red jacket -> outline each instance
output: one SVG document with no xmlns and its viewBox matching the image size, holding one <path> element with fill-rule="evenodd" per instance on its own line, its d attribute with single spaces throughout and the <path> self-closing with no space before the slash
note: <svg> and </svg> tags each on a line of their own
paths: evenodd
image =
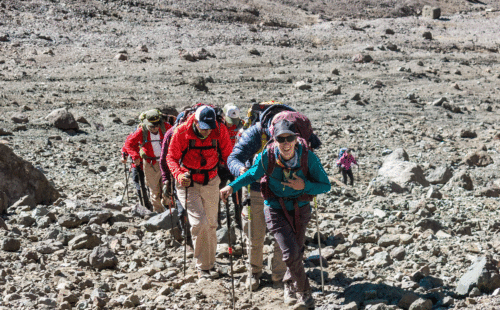
<svg viewBox="0 0 500 310">
<path fill-rule="evenodd" d="M 125 149 L 125 146 L 123 146 L 121 152 L 122 154 L 122 158 L 127 159 L 128 156 L 129 158 L 129 155 Z M 130 164 L 132 168 L 135 168 L 136 166 L 134 162 L 132 160 Z M 142 163 L 138 166 L 142 169 Z M 127 137 L 128 138 L 130 135 Z"/>
<path fill-rule="evenodd" d="M 231 142 L 232 144 L 233 149 L 237 141 L 238 137 L 239 129 L 242 128 L 236 125 L 232 125 L 226 124 Z"/>
<path fill-rule="evenodd" d="M 139 153 L 140 151 L 140 147 L 143 143 L 143 133 L 142 126 L 139 126 L 137 130 L 132 134 L 127 137 L 123 150 L 134 160 L 141 158 Z M 153 158 L 155 157 L 154 152 L 152 145 L 150 141 L 150 133 L 148 130 L 147 137 L 148 142 L 142 146 L 144 151 L 147 156 Z M 154 165 L 157 160 L 151 159 L 146 159 L 146 161 Z M 164 134 L 166 134 L 159 129 L 160 140 L 163 140 Z M 166 130 L 170 129 L 172 127 L 169 123 L 165 122 L 165 126 Z"/>
<path fill-rule="evenodd" d="M 192 181 L 203 184 L 206 181 L 210 180 L 217 176 L 217 166 L 220 160 L 225 163 L 232 150 L 232 146 L 226 126 L 219 124 L 210 134 L 206 139 L 201 139 L 194 133 L 193 124 L 196 116 L 193 114 L 182 124 L 175 129 L 173 136 L 168 149 L 167 162 L 170 171 L 177 181 L 180 176 L 191 170 Z M 190 147 L 182 159 L 182 167 L 180 162 L 184 151 L 188 149 L 191 140 L 194 140 L 194 148 Z M 193 172 L 194 169 L 209 170 L 204 172 L 208 174 L 208 180 L 205 180 L 205 176 L 203 172 Z M 217 148 L 211 148 L 213 139 L 217 141 Z M 198 147 L 208 147 L 205 149 L 195 149 Z M 219 158 L 218 148 L 220 151 L 221 158 Z M 203 157 L 206 164 L 202 165 Z"/>
</svg>

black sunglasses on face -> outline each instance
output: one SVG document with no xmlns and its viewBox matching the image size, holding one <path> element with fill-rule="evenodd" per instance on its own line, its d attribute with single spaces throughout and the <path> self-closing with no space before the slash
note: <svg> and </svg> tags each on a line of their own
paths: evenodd
<svg viewBox="0 0 500 310">
<path fill-rule="evenodd" d="M 160 127 L 160 124 L 158 123 L 151 123 L 151 127 L 156 127 L 154 128 L 159 127 Z"/>
<path fill-rule="evenodd" d="M 291 136 L 282 137 L 280 136 L 276 137 L 276 141 L 279 143 L 284 143 L 285 141 L 288 142 L 292 142 L 296 140 L 296 136 L 294 135 L 289 135 Z"/>
</svg>

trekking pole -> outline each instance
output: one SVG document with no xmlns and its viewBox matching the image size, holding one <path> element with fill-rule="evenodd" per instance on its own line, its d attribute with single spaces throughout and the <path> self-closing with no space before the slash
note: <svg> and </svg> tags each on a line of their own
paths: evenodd
<svg viewBox="0 0 500 310">
<path fill-rule="evenodd" d="M 143 178 L 141 178 L 141 175 L 139 171 L 137 171 L 138 175 L 140 190 L 142 198 L 141 196 L 140 198 L 140 202 L 144 208 L 148 208 L 146 206 L 146 192 L 144 187 L 145 187 L 143 180 Z M 139 166 L 138 164 L 136 167 L 136 169 L 140 169 L 142 170 Z"/>
<path fill-rule="evenodd" d="M 185 228 L 184 229 L 184 257 L 183 270 L 184 278 L 186 274 L 186 270 L 187 250 L 187 225 L 188 221 L 187 217 L 187 213 L 188 207 L 187 209 L 188 193 L 188 186 L 185 190 L 185 196 L 184 213 L 185 211 L 184 224 Z M 189 177 L 189 173 L 188 173 L 185 175 Z"/>
<path fill-rule="evenodd" d="M 171 215 L 171 219 L 173 216 L 171 206 L 175 206 L 174 190 L 174 186 L 172 180 L 170 181 L 171 187 L 170 185 L 171 190 L 170 203 L 169 207 L 169 211 Z M 173 223 L 171 221 L 172 229 L 174 228 Z"/>
<path fill-rule="evenodd" d="M 250 202 L 247 206 L 248 220 L 248 267 L 248 273 L 249 281 L 251 281 L 252 274 L 251 257 L 251 224 L 252 220 L 251 213 L 251 205 Z M 252 285 L 249 285 L 249 297 L 250 303 L 252 306 Z M 250 186 L 248 186 L 248 191 L 250 194 Z"/>
<path fill-rule="evenodd" d="M 324 284 L 323 267 L 321 251 L 321 239 L 319 229 L 319 214 L 317 202 L 317 198 L 318 197 L 314 196 L 314 205 L 316 212 L 316 221 L 317 235 L 319 250 L 319 256 L 321 275 L 321 285 L 322 295 L 324 292 Z"/>
<path fill-rule="evenodd" d="M 231 278 L 232 286 L 232 300 L 233 310 L 235 310 L 235 294 L 234 283 L 233 264 L 233 260 L 232 256 L 233 254 L 233 250 L 231 244 L 231 222 L 229 210 L 229 206 L 228 201 L 225 201 L 226 213 L 227 218 L 228 236 L 228 250 L 230 261 Z"/>
<path fill-rule="evenodd" d="M 129 200 L 128 180 L 130 174 L 127 174 L 127 165 L 128 164 L 124 163 L 124 167 L 125 179 L 125 187 L 123 192 L 121 201 L 123 202 L 123 199 L 126 191 L 127 194 L 127 203 L 130 203 Z"/>
<path fill-rule="evenodd" d="M 240 215 L 241 216 L 241 212 L 242 207 L 240 203 L 239 194 L 240 193 L 236 192 L 236 198 L 235 215 L 235 220 L 237 216 L 238 211 L 239 213 L 240 211 Z M 241 228 L 240 230 L 240 234 L 241 242 L 243 242 L 243 233 Z M 243 258 L 244 260 L 244 256 L 243 254 Z M 239 219 L 241 220 L 241 217 Z M 240 225 L 241 223 L 241 221 L 240 221 Z"/>
</svg>

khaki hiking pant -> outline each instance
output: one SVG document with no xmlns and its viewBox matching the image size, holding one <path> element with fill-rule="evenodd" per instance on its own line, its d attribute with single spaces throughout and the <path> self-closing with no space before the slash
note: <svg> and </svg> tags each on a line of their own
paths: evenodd
<svg viewBox="0 0 500 310">
<path fill-rule="evenodd" d="M 194 249 L 194 258 L 197 269 L 205 270 L 209 270 L 214 267 L 217 244 L 217 238 L 216 234 L 219 196 L 219 190 L 220 178 L 217 176 L 204 185 L 193 182 L 193 186 L 187 188 L 187 208 L 185 207 L 186 187 L 180 187 L 180 184 L 176 181 L 177 196 L 183 207 L 187 210 L 188 218 L 191 228 L 191 232 Z"/>
<path fill-rule="evenodd" d="M 161 192 L 162 190 L 160 182 L 161 182 L 161 174 L 160 165 L 158 161 L 153 165 L 145 160 L 143 160 L 144 173 L 145 177 L 145 182 L 148 187 L 150 191 L 150 200 L 153 207 L 153 211 L 160 213 L 164 211 L 164 207 L 162 206 L 161 199 Z"/>
<path fill-rule="evenodd" d="M 267 226 L 266 225 L 264 213 L 264 200 L 259 191 L 250 190 L 251 208 L 251 255 L 250 260 L 252 268 L 252 273 L 261 273 L 263 268 L 263 249 Z M 282 280 L 287 269 L 286 265 L 282 259 L 282 253 L 278 243 L 274 241 L 274 252 L 271 261 L 272 281 L 280 281 Z M 242 221 L 244 232 L 248 237 L 248 212 L 247 207 L 243 207 L 242 214 Z"/>
</svg>

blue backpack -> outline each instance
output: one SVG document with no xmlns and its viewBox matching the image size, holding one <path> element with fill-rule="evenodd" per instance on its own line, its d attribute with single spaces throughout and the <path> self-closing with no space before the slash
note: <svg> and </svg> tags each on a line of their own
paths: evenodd
<svg viewBox="0 0 500 310">
<path fill-rule="evenodd" d="M 348 148 L 341 148 L 338 155 L 337 161 L 341 158 L 347 149 Z M 341 167 L 341 165 L 339 164 L 337 164 L 337 167 Z"/>
</svg>

